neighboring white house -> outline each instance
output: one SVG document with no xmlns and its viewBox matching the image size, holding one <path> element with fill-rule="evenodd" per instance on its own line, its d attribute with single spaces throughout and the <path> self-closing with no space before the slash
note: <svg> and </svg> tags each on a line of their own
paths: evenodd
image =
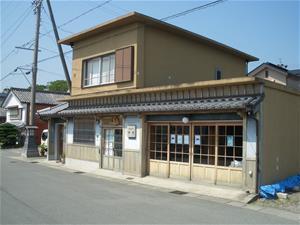
<svg viewBox="0 0 300 225">
<path fill-rule="evenodd" d="M 11 88 L 7 96 L 3 102 L 2 106 L 6 111 L 6 122 L 14 124 L 19 127 L 28 125 L 29 119 L 29 115 L 31 96 L 31 91 L 27 89 L 17 88 Z M 36 102 L 35 106 L 36 110 L 38 110 L 49 107 L 59 104 L 60 103 L 56 100 L 64 98 L 68 94 L 64 93 L 45 91 L 36 91 Z"/>
<path fill-rule="evenodd" d="M 276 83 L 294 88 L 295 89 L 300 90 L 300 70 L 289 70 L 283 67 L 267 62 L 266 62 L 257 67 L 248 74 L 248 76 L 253 76 L 270 81 Z"/>
<path fill-rule="evenodd" d="M 11 91 L 3 103 L 3 108 L 7 109 L 6 110 L 6 122 L 11 123 L 17 126 L 18 127 L 23 127 L 27 124 L 28 118 L 27 119 L 28 104 L 24 102 L 22 103 L 14 93 L 15 92 Z"/>
<path fill-rule="evenodd" d="M 23 128 L 29 124 L 29 118 L 31 95 L 31 91 L 27 89 L 15 88 L 11 88 L 7 96 L 2 105 L 2 106 L 6 111 L 6 122 L 16 125 L 19 128 Z M 35 107 L 37 111 L 46 108 L 55 106 L 59 104 L 58 99 L 62 99 L 69 94 L 64 93 L 45 91 L 36 91 L 36 102 Z M 43 130 L 48 128 L 48 122 L 40 119 L 38 116 L 35 116 L 34 121 L 36 127 L 37 125 L 36 143 L 40 144 L 40 136 Z"/>
</svg>

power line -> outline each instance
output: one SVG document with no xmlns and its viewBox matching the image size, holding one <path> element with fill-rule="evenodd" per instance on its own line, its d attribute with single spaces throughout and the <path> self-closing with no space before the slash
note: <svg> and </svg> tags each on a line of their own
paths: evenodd
<svg viewBox="0 0 300 225">
<path fill-rule="evenodd" d="M 26 18 L 30 15 L 31 11 L 30 9 L 25 15 L 25 17 L 24 15 L 19 23 L 11 33 L 2 41 L 2 46 L 5 42 L 6 44 L 6 41 L 10 39 L 10 38 L 18 29 L 24 22 Z"/>
<path fill-rule="evenodd" d="M 59 29 L 64 26 L 65 26 L 70 23 L 73 22 L 83 16 L 107 4 L 111 1 L 113 0 L 108 0 L 88 10 L 73 18 L 58 26 L 56 27 Z M 40 38 L 45 36 L 52 32 L 52 30 L 47 31 L 46 33 L 40 34 Z M 34 41 L 33 39 L 31 40 L 24 44 L 29 44 Z"/>
<path fill-rule="evenodd" d="M 160 20 L 164 21 L 188 14 L 199 10 L 202 9 L 203 9 L 223 2 L 227 0 L 219 0 L 201 6 L 195 7 L 191 9 L 163 18 Z M 64 26 L 69 23 L 70 23 L 79 18 L 82 16 L 87 14 L 87 12 L 91 12 L 93 10 L 89 10 L 84 13 L 80 14 L 80 15 L 73 18 L 58 27 Z M 44 62 L 55 58 L 59 57 L 59 54 L 57 54 L 40 60 L 39 59 L 38 63 Z M 112 0 L 109 0 L 93 8 L 93 9 L 98 8 L 103 5 L 108 3 Z M 52 31 L 48 31 L 47 33 L 41 34 L 41 36 L 45 36 L 49 34 Z M 70 50 L 63 53 L 64 55 L 68 54 L 72 52 L 72 50 Z M 90 43 L 90 44 L 82 46 L 79 48 L 86 47 L 93 44 L 94 43 Z M 31 64 L 26 64 L 22 66 L 29 66 L 33 64 Z M 9 74 L 8 74 L 3 78 L 1 80 L 5 79 L 5 77 L 11 75 Z M 28 44 L 32 41 L 30 41 L 24 44 L 24 45 Z M 98 40 L 97 42 L 99 42 Z"/>
<path fill-rule="evenodd" d="M 31 4 L 29 7 L 25 9 L 24 13 L 15 20 L 12 25 L 10 25 L 8 29 L 1 34 L 1 38 L 5 38 L 3 37 L 8 34 L 8 33 L 15 25 L 27 12 L 29 9 L 30 11 L 31 6 Z M 15 8 L 14 11 L 16 10 Z"/>
<path fill-rule="evenodd" d="M 41 47 L 41 46 L 38 48 L 45 50 L 49 52 L 51 52 L 55 54 L 57 54 L 57 51 L 52 50 L 45 47 Z"/>
<path fill-rule="evenodd" d="M 66 25 L 74 21 L 87 14 L 107 4 L 111 1 L 113 0 L 108 0 L 88 10 L 73 18 L 58 26 L 59 27 L 65 26 Z"/>
<path fill-rule="evenodd" d="M 1 63 L 5 62 L 11 55 L 19 53 L 18 52 L 18 50 L 14 49 L 12 49 L 1 61 Z"/>
<path fill-rule="evenodd" d="M 51 74 L 56 75 L 60 77 L 65 76 L 62 74 L 58 74 L 60 73 L 53 72 L 43 69 L 39 68 L 38 70 L 44 72 Z"/>
<path fill-rule="evenodd" d="M 218 1 L 214 1 L 197 7 L 191 8 L 193 9 L 186 10 L 182 12 L 178 13 L 165 17 L 159 20 L 165 21 L 176 18 L 182 16 L 186 15 L 193 12 L 206 8 L 211 7 L 215 5 L 219 4 L 226 1 L 227 0 L 216 0 Z"/>
<path fill-rule="evenodd" d="M 107 4 L 113 0 L 108 0 L 88 10 L 73 18 L 58 26 L 57 28 L 60 29 L 64 26 L 72 22 L 73 22 L 83 16 Z M 52 30 L 50 30 L 45 33 L 41 34 L 40 33 L 40 38 L 46 36 L 52 32 Z M 34 41 L 34 39 L 31 40 L 23 44 L 22 46 L 24 46 L 32 44 Z M 49 57 L 49 59 L 51 59 L 59 56 L 60 55 L 56 56 Z M 4 61 L 11 55 L 7 56 L 3 59 Z M 70 52 L 63 53 L 66 54 L 67 54 L 72 51 L 68 51 Z M 45 14 L 48 16 L 50 16 L 47 13 Z M 47 58 L 44 60 L 48 60 Z M 46 12 L 45 9 L 44 12 Z M 26 65 L 28 65 L 27 63 Z"/>
</svg>

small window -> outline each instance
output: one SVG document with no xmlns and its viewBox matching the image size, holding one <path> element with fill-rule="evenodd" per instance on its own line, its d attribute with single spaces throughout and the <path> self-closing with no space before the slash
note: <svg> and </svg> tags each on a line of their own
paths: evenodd
<svg viewBox="0 0 300 225">
<path fill-rule="evenodd" d="M 265 72 L 265 78 L 268 78 L 269 76 L 269 71 L 267 69 Z"/>
<path fill-rule="evenodd" d="M 215 79 L 218 80 L 222 79 L 222 71 L 219 69 L 216 70 Z"/>
<path fill-rule="evenodd" d="M 15 108 L 11 108 L 9 109 L 10 117 L 11 120 L 20 120 L 21 118 L 22 113 L 22 109 L 18 109 L 18 107 L 13 107 Z"/>
<path fill-rule="evenodd" d="M 74 143 L 76 143 L 89 144 L 94 145 L 95 141 L 95 120 L 93 119 L 75 119 L 74 122 Z"/>
<path fill-rule="evenodd" d="M 113 83 L 115 82 L 115 54 L 109 54 L 111 55 L 107 55 L 100 57 L 91 59 L 84 62 L 84 75 L 83 86 L 88 87 L 88 86 L 92 86 L 104 84 Z"/>
</svg>

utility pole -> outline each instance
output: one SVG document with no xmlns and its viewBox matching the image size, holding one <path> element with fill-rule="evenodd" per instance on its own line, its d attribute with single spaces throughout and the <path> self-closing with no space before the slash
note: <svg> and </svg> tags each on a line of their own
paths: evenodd
<svg viewBox="0 0 300 225">
<path fill-rule="evenodd" d="M 63 51 L 61 46 L 62 45 L 58 43 L 59 39 L 59 35 L 57 29 L 54 17 L 52 9 L 50 2 L 50 0 L 46 0 L 50 16 L 53 29 L 55 36 L 58 49 L 59 53 L 63 68 L 65 75 L 66 80 L 68 85 L 69 91 L 71 91 L 71 82 L 68 70 L 64 56 Z"/>
<path fill-rule="evenodd" d="M 30 114 L 30 118 L 29 125 L 34 126 L 35 110 L 36 90 L 37 69 L 38 57 L 39 43 L 40 23 L 41 8 L 42 0 L 35 0 L 33 4 L 35 5 L 35 9 L 34 9 L 36 16 L 36 24 L 35 39 L 34 54 L 33 58 L 32 75 L 31 95 Z"/>
<path fill-rule="evenodd" d="M 41 12 L 41 8 L 42 0 L 34 0 L 33 5 L 35 6 L 34 11 L 36 15 L 36 21 L 35 42 L 33 59 L 32 74 L 31 94 L 30 111 L 29 122 L 29 126 L 26 126 L 26 134 L 24 146 L 22 155 L 26 157 L 35 157 L 39 156 L 39 154 L 37 146 L 35 139 L 36 128 L 34 118 L 35 120 L 35 110 L 36 90 L 37 68 L 38 59 L 39 43 L 40 21 Z"/>
</svg>

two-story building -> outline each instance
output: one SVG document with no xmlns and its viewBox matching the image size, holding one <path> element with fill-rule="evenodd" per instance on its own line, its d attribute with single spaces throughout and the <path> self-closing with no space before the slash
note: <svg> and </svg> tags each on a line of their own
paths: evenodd
<svg viewBox="0 0 300 225">
<path fill-rule="evenodd" d="M 135 176 L 154 176 L 230 185 L 240 187 L 254 193 L 259 185 L 275 181 L 300 171 L 299 128 L 300 103 L 299 93 L 266 81 L 247 76 L 247 67 L 249 62 L 257 60 L 257 58 L 202 36 L 150 17 L 134 12 L 60 40 L 61 44 L 70 45 L 73 49 L 72 84 L 71 95 L 62 100 L 68 103 L 38 113 L 49 122 L 49 159 L 58 160 L 63 154 L 66 163 L 118 171 Z"/>
<path fill-rule="evenodd" d="M 16 125 L 19 129 L 23 130 L 25 126 L 29 125 L 29 115 L 31 96 L 31 92 L 29 89 L 15 88 L 10 88 L 10 90 L 6 96 L 3 102 L 2 106 L 6 112 L 6 121 L 4 122 L 10 123 Z M 68 94 L 64 93 L 45 91 L 37 91 L 36 94 L 36 105 L 35 103 L 36 110 L 40 110 L 45 108 L 59 104 L 58 99 L 63 98 Z M 37 127 L 35 138 L 36 143 L 40 145 L 41 139 L 41 134 L 43 130 L 48 128 L 48 123 L 42 120 L 36 116 L 34 120 Z"/>
</svg>

